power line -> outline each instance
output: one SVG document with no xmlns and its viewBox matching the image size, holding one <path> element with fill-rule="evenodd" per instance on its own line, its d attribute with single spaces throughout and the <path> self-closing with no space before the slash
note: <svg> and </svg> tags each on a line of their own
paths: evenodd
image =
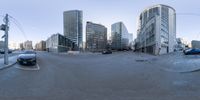
<svg viewBox="0 0 200 100">
<path fill-rule="evenodd" d="M 22 25 L 18 22 L 20 21 L 18 21 L 13 17 L 9 15 L 9 16 L 11 20 L 9 21 L 12 21 L 22 33 L 25 39 L 27 39 L 27 37 L 24 30 L 23 29 Z"/>
</svg>

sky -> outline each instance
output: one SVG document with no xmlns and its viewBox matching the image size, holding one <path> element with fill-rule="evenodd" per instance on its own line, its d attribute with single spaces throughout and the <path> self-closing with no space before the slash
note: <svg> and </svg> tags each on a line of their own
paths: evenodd
<svg viewBox="0 0 200 100">
<path fill-rule="evenodd" d="M 121 21 L 124 23 L 130 33 L 133 33 L 133 38 L 136 39 L 137 21 L 138 17 L 143 10 L 148 7 L 154 5 L 159 4 L 163 4 L 168 5 L 172 7 L 176 10 L 177 16 L 177 37 L 180 37 L 188 41 L 195 40 L 200 40 L 200 0 L 1 0 L 0 7 L 0 24 L 3 24 L 3 16 L 7 13 L 15 19 L 10 19 L 9 43 L 19 43 L 23 42 L 27 40 L 32 40 L 34 44 L 42 40 L 45 40 L 53 34 L 58 33 L 63 34 L 63 11 L 71 10 L 75 10 L 75 9 L 83 11 L 83 28 L 84 42 L 85 40 L 85 33 L 86 21 L 90 21 L 104 25 L 108 28 L 108 34 L 112 33 L 111 32 L 111 24 Z M 0 37 L 5 33 L 2 31 L 0 31 Z"/>
</svg>

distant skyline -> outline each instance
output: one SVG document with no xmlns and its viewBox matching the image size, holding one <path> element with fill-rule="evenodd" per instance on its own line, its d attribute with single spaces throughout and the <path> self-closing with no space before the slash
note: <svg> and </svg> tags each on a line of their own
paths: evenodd
<svg viewBox="0 0 200 100">
<path fill-rule="evenodd" d="M 2 15 L 5 15 L 7 13 L 16 19 L 20 23 L 25 33 L 24 35 L 11 21 L 9 35 L 9 43 L 14 42 L 18 43 L 23 42 L 27 40 L 32 40 L 34 44 L 42 40 L 45 40 L 51 35 L 58 32 L 63 34 L 63 12 L 70 10 L 83 10 L 83 31 L 84 35 L 83 39 L 85 42 L 85 34 L 86 22 L 89 21 L 96 23 L 99 23 L 106 26 L 108 29 L 108 34 L 112 33 L 111 32 L 111 24 L 121 21 L 125 24 L 129 32 L 129 33 L 133 33 L 133 37 L 136 38 L 137 23 L 137 19 L 141 12 L 146 8 L 153 5 L 159 4 L 163 4 L 168 5 L 172 7 L 176 10 L 177 16 L 177 36 L 186 39 L 187 41 L 196 40 L 200 40 L 200 1 L 196 0 L 154 0 L 144 0 L 146 1 L 138 0 L 50 0 L 52 1 L 46 0 L 19 0 L 15 1 L 11 0 L 5 0 L 1 1 L 0 8 L 0 24 L 3 23 L 2 19 Z M 0 31 L 0 36 L 4 35 L 3 31 Z"/>
</svg>

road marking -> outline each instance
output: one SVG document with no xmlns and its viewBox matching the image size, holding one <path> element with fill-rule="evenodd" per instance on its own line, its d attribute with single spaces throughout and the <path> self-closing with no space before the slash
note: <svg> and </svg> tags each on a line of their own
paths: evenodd
<svg viewBox="0 0 200 100">
<path fill-rule="evenodd" d="M 20 65 L 15 67 L 15 68 L 23 70 L 35 71 L 40 70 L 40 67 L 37 63 L 35 68 L 33 68 L 26 66 L 20 66 Z"/>
</svg>

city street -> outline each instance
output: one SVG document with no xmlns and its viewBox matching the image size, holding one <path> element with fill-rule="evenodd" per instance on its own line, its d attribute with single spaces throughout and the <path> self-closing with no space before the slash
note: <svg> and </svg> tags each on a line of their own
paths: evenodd
<svg viewBox="0 0 200 100">
<path fill-rule="evenodd" d="M 155 56 L 146 54 L 129 52 L 115 52 L 112 54 L 107 55 L 103 55 L 99 53 L 94 53 L 68 54 L 61 54 L 42 52 L 37 52 L 37 65 L 33 66 L 22 66 L 17 64 L 10 68 L 0 71 L 0 100 L 196 100 L 200 99 L 200 79 L 199 81 L 200 71 L 187 72 L 182 67 L 180 73 L 176 67 L 181 68 L 181 65 L 190 66 L 197 69 L 196 65 L 200 61 L 200 57 L 196 56 L 195 57 L 191 56 L 185 56 L 180 53 L 175 53 L 180 56 L 173 57 L 174 54 L 171 54 L 159 56 Z M 191 61 L 191 59 L 195 59 L 195 66 Z M 186 62 L 188 58 L 190 62 Z M 171 66 L 173 67 L 171 70 Z"/>
</svg>

